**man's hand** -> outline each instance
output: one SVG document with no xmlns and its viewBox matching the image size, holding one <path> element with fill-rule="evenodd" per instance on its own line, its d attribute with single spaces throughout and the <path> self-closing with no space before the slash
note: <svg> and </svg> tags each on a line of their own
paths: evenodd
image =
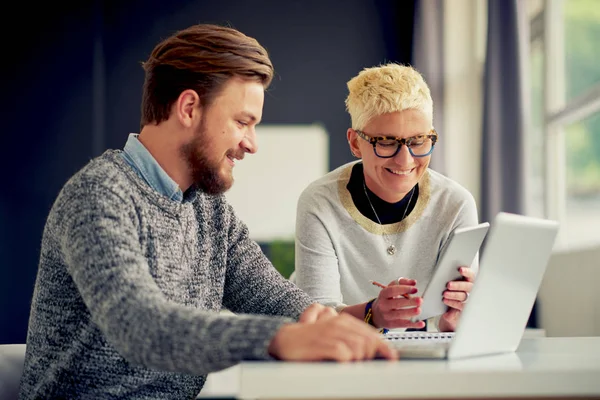
<svg viewBox="0 0 600 400">
<path fill-rule="evenodd" d="M 447 283 L 447 290 L 443 292 L 443 302 L 449 307 L 447 312 L 441 316 L 439 324 L 439 330 L 443 332 L 453 332 L 455 331 L 459 321 L 461 313 L 468 299 L 469 294 L 472 289 L 475 278 L 475 273 L 470 267 L 459 267 L 459 271 L 464 278 L 461 280 L 451 281 Z"/>
<path fill-rule="evenodd" d="M 397 352 L 388 346 L 382 339 L 377 330 L 361 321 L 347 314 L 342 314 L 335 316 L 326 316 L 317 320 L 313 323 L 295 323 L 282 326 L 271 341 L 268 350 L 273 357 L 283 360 L 294 361 L 312 361 L 331 360 L 343 362 L 372 359 L 378 356 L 388 359 L 398 359 Z"/>
<path fill-rule="evenodd" d="M 318 303 L 314 303 L 304 310 L 299 319 L 299 323 L 313 323 L 317 321 L 322 319 L 326 319 L 337 316 L 338 314 L 334 309 L 330 307 L 324 306 Z"/>
</svg>

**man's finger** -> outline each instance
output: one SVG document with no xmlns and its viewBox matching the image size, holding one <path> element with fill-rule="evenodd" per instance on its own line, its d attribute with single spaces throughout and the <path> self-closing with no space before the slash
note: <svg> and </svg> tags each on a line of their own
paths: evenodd
<svg viewBox="0 0 600 400">
<path fill-rule="evenodd" d="M 351 353 L 352 360 L 361 360 L 373 358 L 376 351 L 374 347 L 380 339 L 380 335 L 378 331 L 372 327 L 352 317 L 352 320 L 341 321 L 341 323 L 337 321 L 328 332 L 331 338 L 344 343 Z"/>
<path fill-rule="evenodd" d="M 370 343 L 373 339 L 373 336 L 369 335 L 346 335 L 344 340 L 346 340 L 348 345 L 351 350 L 353 354 L 353 360 L 363 360 L 368 358 L 370 352 Z"/>
<path fill-rule="evenodd" d="M 338 314 L 333 308 L 325 306 L 318 314 L 317 316 L 317 320 L 326 319 L 328 319 L 337 316 Z"/>
<path fill-rule="evenodd" d="M 381 357 L 390 360 L 396 360 L 399 358 L 397 350 L 396 350 L 392 348 L 386 343 L 382 340 L 379 340 L 376 349 L 377 354 Z"/>
<path fill-rule="evenodd" d="M 353 355 L 351 350 L 344 341 L 337 340 L 334 341 L 323 350 L 323 357 L 320 359 L 334 360 L 340 362 L 345 362 L 352 361 Z"/>
<path fill-rule="evenodd" d="M 319 313 L 321 312 L 324 307 L 323 305 L 317 303 L 313 303 L 313 304 L 306 308 L 302 314 L 300 315 L 299 322 L 302 323 L 315 323 L 318 318 Z"/>
</svg>

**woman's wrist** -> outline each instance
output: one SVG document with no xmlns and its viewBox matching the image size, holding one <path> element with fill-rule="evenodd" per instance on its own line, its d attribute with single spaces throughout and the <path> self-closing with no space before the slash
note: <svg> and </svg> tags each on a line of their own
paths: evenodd
<svg viewBox="0 0 600 400">
<path fill-rule="evenodd" d="M 379 328 L 375 323 L 374 320 L 374 313 L 373 306 L 377 298 L 373 298 L 366 303 L 365 308 L 365 313 L 364 322 L 374 327 Z M 384 328 L 380 328 L 380 333 L 387 333 L 388 329 Z"/>
<path fill-rule="evenodd" d="M 373 303 L 374 303 L 376 299 L 375 298 L 370 300 L 365 304 L 365 311 L 364 322 L 372 326 L 376 327 L 373 320 Z"/>
</svg>

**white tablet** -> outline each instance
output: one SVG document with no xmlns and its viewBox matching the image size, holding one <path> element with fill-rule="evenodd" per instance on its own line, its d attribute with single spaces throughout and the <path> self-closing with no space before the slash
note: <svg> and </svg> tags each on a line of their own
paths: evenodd
<svg viewBox="0 0 600 400">
<path fill-rule="evenodd" d="M 460 279 L 462 276 L 458 270 L 459 266 L 470 266 L 473 262 L 489 228 L 489 223 L 485 222 L 471 227 L 456 228 L 451 233 L 442 250 L 435 269 L 433 277 L 423 292 L 423 301 L 420 314 L 412 319 L 418 321 L 423 320 L 443 314 L 447 310 L 447 306 L 443 302 L 442 297 L 448 282 Z"/>
</svg>

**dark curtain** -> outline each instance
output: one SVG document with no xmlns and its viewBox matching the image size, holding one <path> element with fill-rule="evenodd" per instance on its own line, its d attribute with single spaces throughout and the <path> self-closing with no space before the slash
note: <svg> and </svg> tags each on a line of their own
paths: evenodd
<svg viewBox="0 0 600 400">
<path fill-rule="evenodd" d="M 526 106 L 522 94 L 524 85 L 521 66 L 523 56 L 519 41 L 519 29 L 518 8 L 524 5 L 516 0 L 488 0 L 488 19 L 487 42 L 484 83 L 483 131 L 481 167 L 481 198 L 480 205 L 482 221 L 492 221 L 496 214 L 501 211 L 521 214 L 525 213 L 524 191 L 525 169 L 523 160 L 525 125 L 524 110 Z M 528 323 L 528 327 L 537 327 L 537 308 L 534 304 Z M 485 243 L 481 251 L 485 252 Z"/>
<path fill-rule="evenodd" d="M 517 213 L 524 213 L 523 190 L 525 172 L 522 158 L 524 129 L 523 118 L 522 79 L 521 75 L 517 11 L 517 0 L 488 0 L 488 20 L 487 43 L 484 82 L 483 130 L 481 170 L 481 221 L 492 221 L 495 215 L 501 211 Z"/>
<path fill-rule="evenodd" d="M 443 106 L 444 102 L 444 45 L 443 41 L 444 17 L 444 0 L 415 0 L 415 13 L 412 64 L 424 77 L 430 89 L 433 101 L 434 126 L 440 136 L 440 140 L 436 146 L 434 155 L 431 159 L 430 167 L 440 173 L 446 174 L 446 158 L 444 152 L 444 142 L 451 139 L 445 135 L 443 122 L 444 112 Z"/>
</svg>

